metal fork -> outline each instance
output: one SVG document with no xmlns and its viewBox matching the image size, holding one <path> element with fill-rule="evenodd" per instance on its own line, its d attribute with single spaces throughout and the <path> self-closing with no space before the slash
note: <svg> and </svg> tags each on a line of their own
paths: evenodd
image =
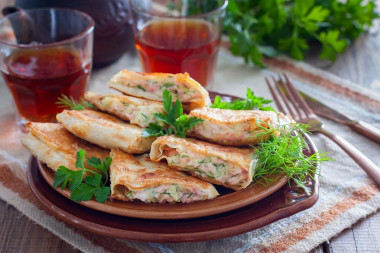
<svg viewBox="0 0 380 253">
<path fill-rule="evenodd" d="M 332 140 L 342 148 L 367 174 L 371 178 L 380 186 L 380 168 L 375 164 L 356 148 L 341 137 L 324 129 L 323 123 L 321 121 L 318 116 L 316 116 L 304 100 L 285 74 L 284 73 L 282 78 L 280 75 L 279 82 L 272 76 L 273 84 L 266 78 L 265 78 L 273 98 L 279 110 L 284 113 L 292 116 L 295 121 L 309 125 L 308 130 L 312 132 L 315 131 L 323 134 Z M 276 86 L 275 90 L 273 86 Z M 282 91 L 285 90 L 285 93 Z"/>
</svg>

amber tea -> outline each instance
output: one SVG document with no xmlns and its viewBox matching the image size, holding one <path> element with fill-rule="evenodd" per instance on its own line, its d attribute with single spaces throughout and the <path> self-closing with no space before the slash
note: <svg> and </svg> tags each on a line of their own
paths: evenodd
<svg viewBox="0 0 380 253">
<path fill-rule="evenodd" d="M 16 50 L 9 56 L 4 59 L 4 69 L 2 69 L 2 74 L 12 94 L 20 116 L 29 121 L 50 122 L 55 120 L 55 114 L 63 110 L 56 103 L 58 98 L 63 94 L 71 96 L 75 99 L 82 97 L 85 91 L 91 67 L 90 64 L 83 65 L 78 52 L 64 47 L 53 47 L 55 48 L 33 49 L 20 49 Z"/>
<path fill-rule="evenodd" d="M 215 67 L 217 56 L 219 41 L 218 35 L 216 29 L 210 22 L 204 20 L 180 19 L 176 20 L 163 19 L 148 22 L 136 38 L 136 44 L 142 63 L 145 72 L 154 72 L 179 73 L 188 72 L 191 77 L 205 86 L 211 81 Z"/>
</svg>

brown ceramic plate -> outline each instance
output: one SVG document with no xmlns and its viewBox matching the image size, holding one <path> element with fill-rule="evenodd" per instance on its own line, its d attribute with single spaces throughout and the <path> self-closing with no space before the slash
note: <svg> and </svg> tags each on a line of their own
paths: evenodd
<svg viewBox="0 0 380 253">
<path fill-rule="evenodd" d="M 138 218 L 159 219 L 182 219 L 202 217 L 221 213 L 233 210 L 256 202 L 272 194 L 281 188 L 287 181 L 286 176 L 282 175 L 273 175 L 272 179 L 266 187 L 262 183 L 256 182 L 252 184 L 244 190 L 236 191 L 228 190 L 222 187 L 217 187 L 218 191 L 221 195 L 214 199 L 185 204 L 180 203 L 174 204 L 162 204 L 152 203 L 132 202 L 112 201 L 108 200 L 104 203 L 99 203 L 93 200 L 84 202 L 78 202 L 82 205 L 96 210 L 118 215 Z M 41 173 L 49 185 L 53 186 L 54 180 L 54 172 L 45 165 L 38 162 L 38 166 Z M 70 193 L 69 189 L 53 188 L 69 199 Z M 217 94 L 223 96 L 223 99 L 236 99 L 236 97 L 221 94 Z M 213 99 L 217 93 L 211 92 L 211 98 Z"/>
<path fill-rule="evenodd" d="M 191 242 L 211 240 L 236 235 L 261 227 L 309 208 L 318 200 L 319 178 L 317 174 L 312 174 L 315 180 L 308 178 L 306 190 L 298 188 L 294 183 L 286 184 L 284 177 L 279 176 L 264 190 L 260 184 L 252 184 L 249 188 L 235 193 L 222 188 L 222 196 L 212 200 L 187 204 L 162 205 L 158 204 L 111 202 L 102 205 L 100 209 L 93 207 L 89 208 L 74 202 L 68 199 L 68 192 L 63 191 L 59 193 L 51 188 L 53 172 L 45 166 L 40 164 L 35 158 L 31 158 L 28 171 L 28 181 L 34 193 L 40 200 L 44 206 L 63 220 L 75 226 L 94 232 L 110 236 L 134 240 L 156 242 Z M 305 135 L 308 142 L 308 149 L 303 150 L 308 157 L 318 151 L 309 136 Z M 210 92 L 210 98 L 220 95 L 225 99 L 235 100 L 237 97 Z M 106 211 L 103 206 L 107 206 Z M 202 207 L 200 211 L 197 207 Z"/>
<path fill-rule="evenodd" d="M 229 190 L 221 187 L 217 187 L 218 192 L 222 194 L 214 199 L 184 204 L 185 203 L 166 204 L 135 202 L 112 201 L 108 200 L 104 203 L 99 203 L 93 200 L 83 202 L 79 202 L 79 204 L 95 210 L 118 215 L 138 218 L 159 219 L 179 219 L 194 218 L 217 214 L 233 210 L 256 202 L 272 194 L 281 188 L 288 181 L 285 175 L 275 175 L 272 181 L 266 186 L 257 182 L 254 183 L 245 189 L 238 191 Z M 48 184 L 52 186 L 54 182 L 54 172 L 44 164 L 38 161 L 37 164 L 41 174 Z M 52 188 L 62 195 L 70 199 L 70 189 Z"/>
<path fill-rule="evenodd" d="M 68 199 L 57 192 L 48 184 L 42 176 L 38 168 L 36 158 L 31 158 L 27 173 L 29 185 L 34 193 L 44 206 L 59 218 L 75 226 L 97 233 L 109 236 L 133 240 L 155 242 L 191 242 L 212 240 L 236 235 L 256 229 L 309 208 L 315 204 L 318 199 L 319 183 L 319 178 L 317 174 L 311 174 L 315 178 L 315 182 L 309 178 L 306 185 L 306 191 L 297 187 L 295 184 L 286 184 L 279 190 L 273 194 L 259 201 L 241 208 L 215 215 L 204 217 L 188 219 L 174 220 L 143 219 L 120 216 L 94 210 L 78 204 Z M 309 149 L 304 151 L 305 155 L 310 155 L 316 152 L 316 148 L 307 134 L 306 137 L 309 143 Z"/>
</svg>

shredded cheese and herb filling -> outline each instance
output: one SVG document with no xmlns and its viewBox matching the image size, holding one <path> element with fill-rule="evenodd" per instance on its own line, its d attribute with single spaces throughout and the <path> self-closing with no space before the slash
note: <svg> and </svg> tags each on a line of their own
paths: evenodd
<svg viewBox="0 0 380 253">
<path fill-rule="evenodd" d="M 182 187 L 176 184 L 167 184 L 145 189 L 138 191 L 134 191 L 130 190 L 125 194 L 129 199 L 133 200 L 137 199 L 149 203 L 169 203 L 173 202 L 190 203 L 196 201 L 207 199 L 206 193 L 201 190 L 194 187 Z"/>
<path fill-rule="evenodd" d="M 113 94 L 107 95 L 100 95 L 90 92 L 86 92 L 85 97 L 86 101 L 92 104 L 96 107 L 101 110 L 112 114 L 118 117 L 131 123 L 145 128 L 149 126 L 149 123 L 159 123 L 157 119 L 154 116 L 155 113 L 164 113 L 162 103 L 154 101 L 122 95 L 117 95 Z"/>
</svg>

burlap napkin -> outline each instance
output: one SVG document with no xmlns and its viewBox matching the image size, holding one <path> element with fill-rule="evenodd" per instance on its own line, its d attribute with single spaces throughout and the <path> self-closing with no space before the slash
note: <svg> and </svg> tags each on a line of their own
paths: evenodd
<svg viewBox="0 0 380 253">
<path fill-rule="evenodd" d="M 76 228 L 61 221 L 45 210 L 31 192 L 27 184 L 25 174 L 29 154 L 20 144 L 21 132 L 15 124 L 14 113 L 9 94 L 3 83 L 0 87 L 0 198 L 12 205 L 35 222 L 46 228 L 73 246 L 85 252 L 193 252 L 307 252 L 353 224 L 358 220 L 378 210 L 380 206 L 380 191 L 359 167 L 338 146 L 323 136 L 315 134 L 312 137 L 320 151 L 327 151 L 336 161 L 327 162 L 322 165 L 320 199 L 312 208 L 259 229 L 229 238 L 205 242 L 194 243 L 164 244 L 129 241 L 102 236 Z M 245 65 L 241 60 L 221 51 L 214 83 L 208 88 L 211 90 L 244 97 L 247 86 L 252 88 L 257 95 L 270 97 L 263 77 L 279 72 L 285 72 L 293 77 L 298 88 L 331 105 L 343 112 L 354 117 L 371 123 L 380 128 L 380 100 L 377 96 L 335 76 L 314 68 L 304 63 L 297 63 L 286 58 L 267 59 L 268 69 L 258 69 Z M 349 141 L 379 165 L 380 161 L 379 153 L 380 145 L 373 142 L 353 132 L 346 127 L 324 119 L 328 129 Z M 139 60 L 125 55 L 121 60 L 111 66 L 93 73 L 89 90 L 100 92 L 110 92 L 106 85 L 110 77 L 121 69 L 140 70 Z"/>
</svg>

